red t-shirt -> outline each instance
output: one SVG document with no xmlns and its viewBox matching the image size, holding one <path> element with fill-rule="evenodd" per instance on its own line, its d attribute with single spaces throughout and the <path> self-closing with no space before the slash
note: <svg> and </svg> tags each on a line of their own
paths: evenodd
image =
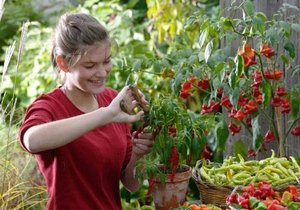
<svg viewBox="0 0 300 210">
<path fill-rule="evenodd" d="M 72 142 L 59 148 L 35 154 L 40 169 L 45 179 L 48 189 L 48 201 L 46 209 L 57 210 L 110 210 L 121 209 L 119 183 L 122 169 L 126 166 L 130 159 L 132 149 L 130 132 L 128 124 L 122 123 L 111 123 L 88 132 Z M 26 130 L 32 126 L 48 122 L 71 117 L 84 113 L 74 106 L 61 90 L 58 88 L 51 92 L 38 97 L 29 107 L 26 112 L 24 120 L 20 130 L 20 140 L 23 146 L 23 137 Z M 97 96 L 99 103 L 102 107 L 108 106 L 117 93 L 116 91 L 107 88 Z"/>
</svg>

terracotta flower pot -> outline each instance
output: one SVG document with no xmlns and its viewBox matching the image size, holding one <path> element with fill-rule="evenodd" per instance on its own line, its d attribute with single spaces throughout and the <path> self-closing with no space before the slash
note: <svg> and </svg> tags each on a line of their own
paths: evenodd
<svg viewBox="0 0 300 210">
<path fill-rule="evenodd" d="M 180 171 L 176 173 L 173 182 L 171 182 L 170 178 L 170 174 L 166 174 L 166 179 L 164 183 L 161 182 L 158 177 L 155 177 L 153 189 L 152 194 L 154 203 L 157 210 L 167 210 L 178 207 L 181 204 L 185 201 L 189 181 L 191 177 L 192 172 L 192 168 L 190 166 L 184 165 Z"/>
</svg>

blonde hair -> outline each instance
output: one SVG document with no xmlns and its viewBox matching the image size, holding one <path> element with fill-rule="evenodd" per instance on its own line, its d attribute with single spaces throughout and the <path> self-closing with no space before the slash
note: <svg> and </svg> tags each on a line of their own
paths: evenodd
<svg viewBox="0 0 300 210">
<path fill-rule="evenodd" d="M 100 43 L 104 41 L 110 42 L 109 35 L 107 31 L 103 25 L 101 25 L 97 19 L 87 14 L 81 13 L 74 14 L 68 13 L 63 15 L 62 15 L 58 23 L 55 31 L 53 35 L 52 48 L 51 58 L 53 67 L 57 69 L 56 57 L 60 55 L 64 57 L 70 66 L 74 65 L 86 52 L 88 47 L 89 47 L 96 43 Z"/>
</svg>

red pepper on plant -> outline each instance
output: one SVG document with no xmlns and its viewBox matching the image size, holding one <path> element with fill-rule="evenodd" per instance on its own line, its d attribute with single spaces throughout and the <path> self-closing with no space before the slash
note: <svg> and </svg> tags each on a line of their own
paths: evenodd
<svg viewBox="0 0 300 210">
<path fill-rule="evenodd" d="M 197 86 L 201 89 L 203 90 L 207 90 L 209 87 L 209 80 L 207 79 L 201 79 L 200 81 L 199 79 Z"/>
<path fill-rule="evenodd" d="M 213 153 L 211 149 L 206 145 L 205 146 L 202 152 L 201 151 L 200 159 L 202 159 L 211 160 L 213 156 Z"/>
<path fill-rule="evenodd" d="M 229 131 L 230 130 L 232 135 L 234 136 L 235 134 L 240 132 L 241 128 L 241 126 L 239 125 L 233 124 L 235 123 L 230 123 L 228 127 L 229 127 Z"/>
<path fill-rule="evenodd" d="M 246 116 L 242 110 L 238 110 L 237 113 L 232 117 L 240 121 L 242 121 L 245 117 Z"/>
<path fill-rule="evenodd" d="M 153 176 L 151 176 L 149 180 L 149 184 L 148 188 L 147 195 L 150 195 L 152 193 L 154 186 L 155 181 L 155 177 Z"/>
<path fill-rule="evenodd" d="M 282 86 L 278 86 L 276 89 L 276 95 L 281 97 L 287 94 L 284 87 Z"/>
<path fill-rule="evenodd" d="M 279 80 L 283 75 L 283 71 L 279 69 L 274 69 L 276 70 L 265 70 L 264 73 L 265 78 L 272 80 Z"/>
<path fill-rule="evenodd" d="M 255 157 L 256 155 L 256 153 L 254 149 L 249 149 L 247 153 L 248 153 L 247 157 Z"/>
<path fill-rule="evenodd" d="M 231 109 L 232 107 L 232 105 L 229 99 L 229 97 L 224 95 L 223 97 L 222 95 L 221 101 L 221 105 L 227 108 L 227 109 Z"/>
<path fill-rule="evenodd" d="M 245 110 L 245 114 L 249 114 L 256 110 L 257 110 L 257 103 L 253 100 L 249 100 L 248 103 L 243 106 L 244 110 Z"/>
<path fill-rule="evenodd" d="M 174 180 L 175 174 L 179 164 L 179 154 L 175 145 L 174 144 L 171 148 L 171 152 L 170 156 L 168 160 L 168 162 L 171 166 L 172 167 L 171 172 L 170 179 L 172 183 Z"/>
<path fill-rule="evenodd" d="M 281 99 L 281 108 L 282 106 L 281 112 L 284 113 L 289 113 L 291 109 L 291 107 L 290 103 L 288 99 Z"/>
<path fill-rule="evenodd" d="M 260 53 L 266 57 L 269 58 L 271 58 L 275 53 L 273 49 L 273 48 L 270 47 L 268 43 L 265 43 L 261 45 L 260 49 Z"/>
<path fill-rule="evenodd" d="M 300 126 L 297 126 L 293 128 L 291 132 L 292 135 L 296 136 L 300 136 Z"/>
<path fill-rule="evenodd" d="M 280 107 L 281 106 L 281 102 L 282 102 L 281 98 L 279 97 L 274 96 L 272 99 L 271 104 L 273 107 Z"/>
<path fill-rule="evenodd" d="M 252 47 L 250 43 L 244 42 L 244 43 L 243 47 L 238 49 L 238 51 L 239 55 L 243 57 L 244 62 L 244 66 L 247 67 L 248 67 L 252 65 L 256 64 L 255 55 L 254 49 Z"/>
<path fill-rule="evenodd" d="M 267 143 L 272 142 L 270 141 L 275 141 L 276 137 L 275 139 L 275 135 L 272 131 L 268 130 L 264 137 L 264 142 Z"/>
</svg>

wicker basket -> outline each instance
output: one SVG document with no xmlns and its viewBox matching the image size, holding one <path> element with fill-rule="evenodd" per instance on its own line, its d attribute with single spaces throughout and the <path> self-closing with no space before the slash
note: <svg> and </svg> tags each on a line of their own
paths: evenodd
<svg viewBox="0 0 300 210">
<path fill-rule="evenodd" d="M 199 160 L 196 165 L 193 169 L 192 173 L 192 177 L 196 184 L 200 193 L 200 200 L 205 204 L 212 204 L 218 206 L 222 208 L 226 208 L 226 197 L 232 193 L 237 191 L 238 192 L 242 190 L 242 188 L 240 187 L 226 186 L 220 186 L 205 182 L 201 178 L 198 174 L 197 172 L 199 168 L 200 166 L 201 168 L 201 160 Z"/>
</svg>

